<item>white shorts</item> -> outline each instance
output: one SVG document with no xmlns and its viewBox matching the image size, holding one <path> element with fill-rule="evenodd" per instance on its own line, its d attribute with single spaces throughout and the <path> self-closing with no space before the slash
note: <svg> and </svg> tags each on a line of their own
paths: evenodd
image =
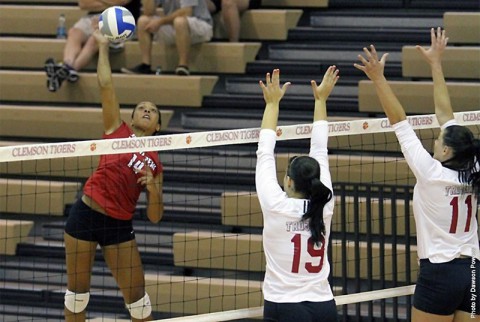
<svg viewBox="0 0 480 322">
<path fill-rule="evenodd" d="M 195 17 L 191 17 L 187 17 L 190 30 L 191 43 L 194 44 L 210 41 L 213 35 L 213 29 L 211 25 L 204 21 Z M 162 41 L 167 44 L 171 45 L 175 44 L 175 30 L 171 24 L 167 25 L 162 25 L 154 36 L 154 40 L 159 42 Z"/>
<path fill-rule="evenodd" d="M 99 14 L 95 14 L 91 15 L 87 15 L 81 18 L 74 24 L 73 28 L 81 30 L 85 35 L 87 37 L 91 36 L 93 33 L 98 22 Z"/>
</svg>

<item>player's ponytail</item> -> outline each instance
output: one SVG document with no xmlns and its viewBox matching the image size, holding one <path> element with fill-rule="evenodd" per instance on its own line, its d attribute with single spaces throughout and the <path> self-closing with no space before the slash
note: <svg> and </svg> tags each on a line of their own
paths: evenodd
<svg viewBox="0 0 480 322">
<path fill-rule="evenodd" d="M 331 200 L 333 192 L 320 181 L 320 167 L 317 161 L 311 157 L 301 156 L 292 159 L 287 170 L 287 174 L 294 182 L 296 191 L 302 193 L 306 199 L 310 200 L 306 211 L 301 220 L 309 220 L 309 226 L 313 241 L 318 245 L 325 233 L 325 224 L 323 218 L 323 209 L 327 202 Z"/>
<path fill-rule="evenodd" d="M 471 131 L 466 127 L 457 125 L 453 125 L 445 128 L 443 138 L 444 144 L 453 150 L 453 157 L 441 163 L 446 167 L 458 171 L 459 181 L 472 186 L 475 191 L 478 195 L 480 188 L 480 140 L 476 139 Z"/>
</svg>

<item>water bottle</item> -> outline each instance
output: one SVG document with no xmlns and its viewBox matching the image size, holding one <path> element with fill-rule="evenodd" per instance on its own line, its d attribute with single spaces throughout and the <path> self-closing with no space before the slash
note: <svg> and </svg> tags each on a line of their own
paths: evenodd
<svg viewBox="0 0 480 322">
<path fill-rule="evenodd" d="M 57 31 L 56 36 L 56 38 L 61 39 L 65 39 L 66 37 L 66 29 L 65 22 L 66 24 L 66 19 L 64 14 L 60 14 L 58 21 Z"/>
</svg>

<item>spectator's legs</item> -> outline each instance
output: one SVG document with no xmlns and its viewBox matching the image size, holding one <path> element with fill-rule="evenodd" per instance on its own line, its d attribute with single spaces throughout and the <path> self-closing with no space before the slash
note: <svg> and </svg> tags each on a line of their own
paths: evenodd
<svg viewBox="0 0 480 322">
<path fill-rule="evenodd" d="M 98 46 L 93 36 L 90 36 L 85 44 L 76 58 L 73 62 L 73 64 L 68 64 L 72 67 L 77 71 L 82 69 L 91 61 L 92 61 L 93 56 L 98 52 Z"/>
<path fill-rule="evenodd" d="M 68 35 L 64 49 L 64 53 L 63 57 L 64 63 L 73 66 L 77 57 L 80 53 L 82 49 L 83 44 L 87 41 L 87 37 L 84 32 L 79 29 L 71 28 L 68 33 Z"/>
<path fill-rule="evenodd" d="M 141 54 L 142 63 L 147 65 L 151 65 L 151 61 L 152 39 L 152 35 L 149 31 L 145 30 L 146 25 L 150 22 L 153 17 L 149 16 L 142 15 L 138 20 L 137 25 L 137 35 L 139 43 Z"/>
<path fill-rule="evenodd" d="M 178 17 L 174 19 L 173 24 L 174 30 L 175 28 L 176 45 L 179 57 L 178 66 L 188 66 L 189 60 L 189 56 L 191 45 L 191 39 L 189 25 L 188 21 L 186 17 Z"/>
<path fill-rule="evenodd" d="M 240 16 L 244 11 L 248 9 L 249 5 L 249 0 L 222 0 L 222 15 L 224 23 L 228 36 L 230 42 L 238 42 L 240 37 Z"/>
</svg>

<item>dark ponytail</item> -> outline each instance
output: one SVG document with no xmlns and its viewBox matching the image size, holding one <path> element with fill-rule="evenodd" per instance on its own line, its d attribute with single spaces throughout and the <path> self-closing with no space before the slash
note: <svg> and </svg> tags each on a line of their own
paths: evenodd
<svg viewBox="0 0 480 322">
<path fill-rule="evenodd" d="M 453 170 L 458 171 L 458 176 L 461 183 L 467 184 L 472 186 L 476 194 L 479 194 L 480 184 L 480 169 L 479 165 L 480 159 L 480 140 L 476 139 L 471 131 L 466 127 L 458 125 L 455 125 L 445 128 L 443 136 L 444 145 L 450 147 L 453 151 L 453 157 L 443 162 L 442 161 L 443 166 Z"/>
<path fill-rule="evenodd" d="M 310 200 L 306 213 L 302 216 L 302 220 L 309 220 L 309 226 L 314 243 L 318 246 L 326 232 L 325 224 L 323 218 L 323 207 L 332 199 L 332 191 L 320 181 L 320 166 L 316 160 L 307 156 L 291 158 L 289 166 L 287 170 L 287 174 L 294 182 L 296 191 L 304 194 L 305 198 Z"/>
</svg>

